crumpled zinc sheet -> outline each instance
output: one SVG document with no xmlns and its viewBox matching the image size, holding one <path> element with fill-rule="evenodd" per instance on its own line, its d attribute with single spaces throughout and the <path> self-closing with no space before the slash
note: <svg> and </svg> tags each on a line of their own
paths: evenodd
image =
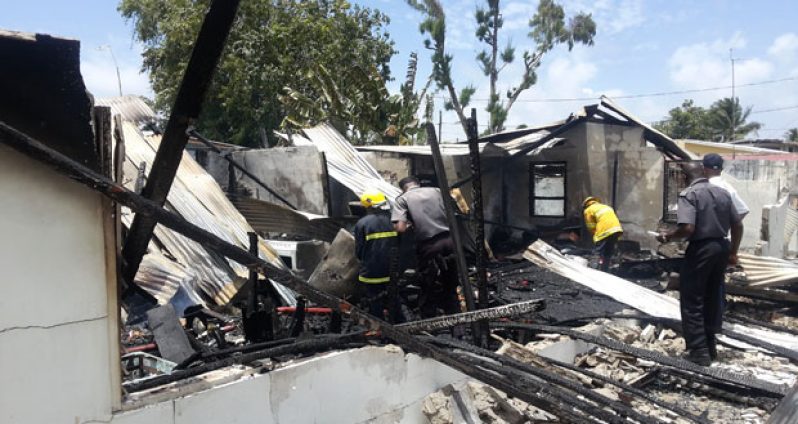
<svg viewBox="0 0 798 424">
<path fill-rule="evenodd" d="M 524 258 L 543 268 L 553 271 L 573 281 L 612 298 L 651 316 L 677 320 L 682 320 L 678 300 L 643 287 L 614 275 L 590 268 L 572 259 L 566 257 L 550 245 L 539 239 L 528 247 L 524 254 Z M 798 337 L 790 334 L 755 328 L 743 325 L 726 323 L 724 327 L 760 340 L 789 349 L 798 351 Z"/>
</svg>

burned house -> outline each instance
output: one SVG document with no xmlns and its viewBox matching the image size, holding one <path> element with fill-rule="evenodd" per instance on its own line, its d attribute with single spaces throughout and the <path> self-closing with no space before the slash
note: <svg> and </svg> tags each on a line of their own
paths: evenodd
<svg viewBox="0 0 798 424">
<path fill-rule="evenodd" d="M 624 238 L 640 242 L 643 246 L 652 247 L 654 242 L 645 232 L 656 230 L 665 208 L 666 161 L 690 159 L 691 155 L 666 136 L 643 123 L 609 99 L 603 98 L 600 104 L 586 107 L 564 121 L 542 126 L 505 132 L 480 138 L 482 152 L 483 184 L 486 220 L 494 224 L 488 231 L 498 228 L 527 229 L 546 236 L 565 226 L 580 226 L 582 218 L 582 201 L 589 196 L 597 196 L 616 209 L 625 230 Z M 408 173 L 424 176 L 434 175 L 427 146 L 369 146 L 359 148 L 381 174 L 391 177 Z M 468 183 L 470 174 L 467 146 L 462 144 L 442 144 L 442 151 L 449 167 L 447 172 L 467 197 L 470 192 Z"/>
<path fill-rule="evenodd" d="M 795 411 L 798 352 L 797 319 L 781 306 L 745 301 L 733 311 L 738 319 L 724 328 L 723 362 L 708 368 L 681 360 L 677 302 L 660 285 L 631 281 L 592 269 L 539 241 L 524 250 L 523 260 L 490 264 L 488 307 L 394 326 L 366 313 L 355 303 L 311 285 L 300 270 L 285 263 L 291 252 L 282 252 L 264 236 L 281 233 L 327 244 L 343 232 L 335 212 L 366 187 L 376 187 L 396 196 L 390 169 L 376 168 L 328 126 L 306 129 L 300 136 L 318 150 L 283 150 L 277 158 L 301 158 L 328 170 L 309 175 L 321 182 L 309 193 L 281 194 L 302 176 L 283 170 L 284 185 L 266 178 L 275 165 L 253 155 L 258 162 L 229 174 L 228 193 L 197 163 L 212 159 L 183 151 L 192 130 L 185 125 L 199 106 L 203 87 L 186 82 L 191 99 L 179 98 L 162 136 L 141 128 L 142 109 L 123 101 L 91 101 L 78 71 L 79 42 L 41 35 L 0 32 L 0 179 L 2 247 L 0 323 L 0 421 L 12 423 L 86 423 L 349 422 L 356 423 L 495 422 L 697 422 L 734 420 L 788 422 Z M 557 125 L 482 143 L 489 222 L 544 232 L 578 218 L 582 195 L 603 195 L 634 220 L 628 222 L 630 235 L 641 234 L 666 207 L 666 200 L 649 199 L 628 187 L 661 187 L 664 157 L 683 157 L 665 140 L 606 99 L 601 106 Z M 235 10 L 229 3 L 214 2 L 206 18 L 219 24 L 202 27 L 220 33 L 200 34 L 194 53 L 205 59 L 217 55 Z M 423 154 L 391 152 L 397 177 L 409 172 L 436 179 Z M 462 186 L 469 180 L 460 146 L 453 145 L 444 163 Z M 144 240 L 139 258 L 121 251 L 133 240 Z M 140 239 L 137 221 L 150 218 L 152 234 Z M 455 326 L 470 326 L 463 339 L 451 337 Z M 656 211 L 655 217 L 638 217 L 632 207 Z M 247 197 L 232 188 L 248 178 Z M 160 202 L 147 186 L 162 185 Z M 130 294 L 152 299 L 141 308 Z M 136 309 L 142 309 L 147 324 L 136 323 Z M 302 199 L 320 208 L 304 212 Z M 186 74 L 200 72 L 190 60 Z M 142 261 L 131 271 L 129 257 Z"/>
</svg>

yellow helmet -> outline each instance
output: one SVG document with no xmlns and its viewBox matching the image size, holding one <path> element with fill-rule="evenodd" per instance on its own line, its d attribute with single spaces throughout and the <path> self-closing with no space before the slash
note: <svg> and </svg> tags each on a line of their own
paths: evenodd
<svg viewBox="0 0 798 424">
<path fill-rule="evenodd" d="M 387 200 L 385 194 L 378 190 L 366 190 L 360 197 L 360 201 L 363 206 L 367 208 L 371 208 L 382 207 L 387 206 Z"/>
<path fill-rule="evenodd" d="M 588 196 L 583 202 L 583 209 L 588 207 L 590 204 L 595 203 L 600 203 L 601 199 L 598 197 L 592 196 Z"/>
</svg>

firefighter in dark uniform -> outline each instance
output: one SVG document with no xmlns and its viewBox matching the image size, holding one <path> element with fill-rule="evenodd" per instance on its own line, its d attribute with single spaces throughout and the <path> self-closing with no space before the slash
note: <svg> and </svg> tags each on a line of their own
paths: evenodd
<svg viewBox="0 0 798 424">
<path fill-rule="evenodd" d="M 441 193 L 438 188 L 421 187 L 417 178 L 410 176 L 399 181 L 399 186 L 403 192 L 395 201 L 391 219 L 397 232 L 403 233 L 412 227 L 415 235 L 419 274 L 421 275 L 421 294 L 419 306 L 422 317 L 427 318 L 438 315 L 439 308 L 447 315 L 461 312 L 460 302 L 457 296 L 458 279 L 454 244 L 450 234 Z"/>
<path fill-rule="evenodd" d="M 365 292 L 369 313 L 381 319 L 385 319 L 384 312 L 388 305 L 397 313 L 393 323 L 400 323 L 405 321 L 398 296 L 389 296 L 388 288 L 390 281 L 390 256 L 392 248 L 397 245 L 398 235 L 392 225 L 390 217 L 390 205 L 382 192 L 374 190 L 368 190 L 360 196 L 361 203 L 366 209 L 368 213 L 355 224 L 354 231 L 356 256 L 361 264 L 358 279 Z"/>
<path fill-rule="evenodd" d="M 677 207 L 677 217 L 678 227 L 673 231 L 661 233 L 658 237 L 659 242 L 667 242 L 676 239 L 687 239 L 689 243 L 680 275 L 680 301 L 683 331 L 687 352 L 686 359 L 700 365 L 707 366 L 717 358 L 715 335 L 721 330 L 723 309 L 723 288 L 726 268 L 729 263 L 736 264 L 738 250 L 743 230 L 741 219 L 728 192 L 721 187 L 711 184 L 706 177 L 709 170 L 722 166 L 722 160 L 716 155 L 707 155 L 703 161 L 703 176 L 694 180 L 679 196 Z M 731 241 L 726 237 L 731 229 Z"/>
</svg>

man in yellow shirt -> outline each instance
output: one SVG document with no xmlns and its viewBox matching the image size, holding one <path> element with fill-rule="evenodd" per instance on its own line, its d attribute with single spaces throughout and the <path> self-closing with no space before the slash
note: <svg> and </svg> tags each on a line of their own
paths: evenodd
<svg viewBox="0 0 798 424">
<path fill-rule="evenodd" d="M 602 204 L 600 198 L 591 196 L 585 199 L 583 203 L 583 213 L 586 226 L 589 231 L 593 236 L 593 240 L 595 247 L 593 252 L 599 255 L 599 269 L 606 272 L 609 268 L 611 258 L 614 252 L 615 246 L 623 231 L 619 220 L 612 207 Z"/>
</svg>

